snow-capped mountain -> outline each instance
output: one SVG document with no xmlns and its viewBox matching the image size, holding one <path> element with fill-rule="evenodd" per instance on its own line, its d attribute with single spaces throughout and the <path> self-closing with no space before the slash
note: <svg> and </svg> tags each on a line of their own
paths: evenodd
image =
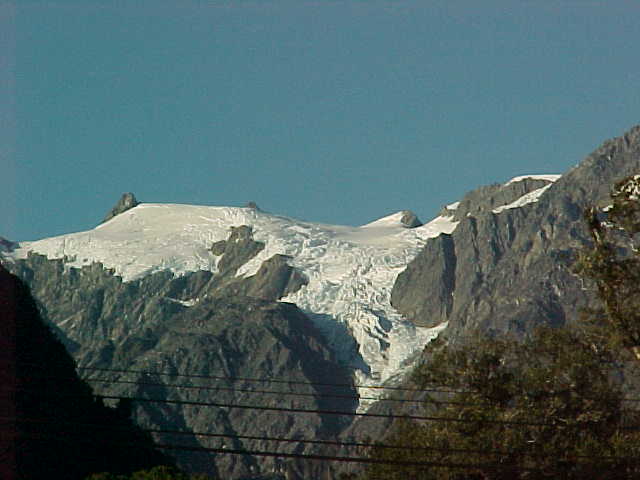
<svg viewBox="0 0 640 480">
<path fill-rule="evenodd" d="M 92 230 L 11 245 L 0 254 L 7 267 L 29 283 L 46 316 L 82 368 L 106 368 L 124 372 L 108 374 L 114 382 L 94 384 L 98 392 L 106 395 L 147 396 L 190 402 L 221 402 L 225 404 L 296 407 L 318 412 L 366 410 L 385 390 L 366 387 L 401 382 L 430 340 L 460 321 L 450 313 L 469 297 L 464 282 L 475 275 L 468 268 L 482 269 L 482 258 L 466 260 L 462 241 L 456 239 L 455 253 L 444 248 L 456 238 L 470 239 L 469 251 L 483 251 L 486 242 L 468 230 L 485 218 L 508 223 L 511 218 L 526 217 L 552 193 L 558 176 L 523 176 L 498 185 L 481 188 L 444 207 L 437 217 L 422 225 L 411 212 L 401 211 L 358 227 L 314 223 L 266 213 L 253 206 L 244 208 L 140 203 L 131 195 L 124 195 L 102 223 Z M 213 406 L 196 411 L 185 406 L 159 412 L 153 404 L 142 403 L 136 406 L 135 419 L 146 428 L 225 431 L 242 436 L 248 428 L 268 437 L 334 438 L 354 420 L 350 416 L 287 413 L 257 418 L 253 411 Z M 210 456 L 178 454 L 179 464 L 195 471 L 223 472 L 228 478 L 241 478 L 255 471 L 278 471 L 278 461 L 249 456 Z M 216 375 L 224 385 L 223 391 L 176 389 L 172 377 L 154 374 L 154 388 L 146 386 L 148 378 L 143 372 L 164 372 L 170 375 Z M 291 398 L 277 386 L 260 385 L 254 395 L 255 385 L 245 378 L 291 380 L 302 399 Z M 236 448 L 269 448 L 258 441 L 238 443 Z M 193 441 L 205 447 L 220 447 L 220 442 L 206 441 L 194 436 Z M 292 444 L 286 450 L 312 452 L 315 447 Z M 309 478 L 316 474 L 291 472 L 290 478 Z M 212 379 L 201 385 L 210 389 Z"/>
<path fill-rule="evenodd" d="M 354 368 L 360 384 L 379 383 L 394 375 L 407 357 L 424 346 L 442 328 L 430 329 L 417 327 L 394 311 L 389 302 L 390 291 L 396 276 L 418 252 L 425 240 L 443 233 L 451 233 L 457 224 L 451 217 L 439 217 L 421 227 L 407 228 L 401 222 L 404 211 L 391 215 L 361 227 L 352 227 L 311 223 L 268 214 L 252 208 L 243 208 L 156 204 L 140 204 L 89 231 L 22 243 L 13 252 L 14 259 L 26 258 L 29 252 L 41 253 L 51 259 L 64 259 L 67 268 L 79 268 L 98 262 L 128 282 L 162 270 L 169 270 L 177 275 L 200 270 L 216 272 L 218 257 L 211 252 L 211 244 L 229 237 L 230 228 L 245 225 L 252 228 L 254 240 L 264 243 L 264 249 L 237 271 L 237 276 L 248 277 L 254 275 L 265 261 L 277 254 L 289 256 L 289 263 L 308 279 L 308 284 L 282 300 L 294 303 L 310 316 L 325 335 L 341 360 Z"/>
<path fill-rule="evenodd" d="M 364 409 L 379 391 L 353 386 L 404 380 L 414 361 L 429 362 L 429 339 L 438 334 L 446 341 L 463 344 L 468 336 L 481 333 L 524 335 L 541 323 L 556 325 L 573 321 L 591 297 L 571 270 L 578 252 L 589 240 L 582 214 L 589 205 L 607 206 L 612 183 L 640 171 L 640 126 L 619 137 L 608 141 L 565 175 L 525 175 L 504 183 L 481 187 L 443 207 L 438 217 L 423 225 L 409 212 L 399 212 L 358 227 L 316 224 L 270 214 L 251 208 L 139 204 L 132 195 L 120 200 L 101 225 L 89 231 L 18 244 L 4 242 L 0 247 L 0 261 L 30 285 L 46 317 L 81 367 L 112 369 L 105 382 L 93 385 L 102 394 L 180 400 L 204 407 L 160 406 L 143 402 L 135 405 L 134 419 L 144 427 L 164 430 L 211 431 L 233 435 L 234 440 L 206 439 L 193 435 L 191 445 L 210 447 L 264 450 L 274 447 L 259 440 L 239 440 L 245 434 L 284 438 L 340 439 L 351 443 L 367 438 L 383 438 L 390 423 L 348 415 L 357 408 Z M 340 478 L 326 462 L 305 465 L 248 455 L 193 455 L 176 453 L 179 464 L 191 471 L 206 471 L 227 478 L 255 478 L 256 471 L 271 479 Z M 416 403 L 396 403 L 383 399 L 370 408 L 379 413 L 414 414 L 420 411 Z M 289 442 L 281 452 L 337 454 L 336 449 Z M 267 411 L 273 407 L 287 407 L 276 413 Z"/>
<path fill-rule="evenodd" d="M 307 285 L 281 299 L 295 304 L 310 317 L 325 336 L 340 361 L 352 368 L 358 385 L 379 384 L 402 372 L 403 364 L 446 326 L 446 322 L 430 328 L 416 326 L 413 318 L 404 318 L 391 306 L 390 295 L 395 279 L 417 255 L 428 239 L 453 232 L 458 224 L 450 204 L 442 215 L 421 226 L 408 211 L 398 212 L 359 227 L 353 227 L 305 222 L 282 216 L 272 215 L 253 208 L 218 207 L 169 204 L 140 204 L 128 197 L 130 207 L 91 230 L 20 244 L 11 252 L 14 259 L 26 258 L 31 251 L 52 259 L 64 259 L 66 268 L 80 268 L 98 262 L 127 282 L 167 269 L 177 276 L 201 270 L 216 273 L 219 257 L 210 250 L 213 243 L 227 239 L 232 227 L 247 226 L 252 229 L 254 241 L 264 243 L 264 248 L 237 270 L 236 277 L 254 276 L 264 262 L 276 255 L 286 255 L 289 263 L 307 279 Z M 533 176 L 548 184 L 495 209 L 494 212 L 525 205 L 538 199 L 558 176 Z M 363 397 L 374 398 L 380 390 L 359 389 Z M 182 305 L 193 306 L 199 299 L 182 299 Z M 524 176 L 508 181 L 507 185 L 532 177 Z M 407 228 L 406 218 L 412 218 L 416 227 Z"/>
</svg>

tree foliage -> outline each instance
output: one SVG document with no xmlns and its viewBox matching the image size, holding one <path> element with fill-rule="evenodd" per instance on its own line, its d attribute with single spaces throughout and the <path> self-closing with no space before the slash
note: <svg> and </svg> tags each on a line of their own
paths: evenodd
<svg viewBox="0 0 640 480">
<path fill-rule="evenodd" d="M 377 449 L 371 457 L 400 462 L 393 465 L 375 465 L 367 469 L 363 477 L 368 480 L 417 478 L 450 480 L 483 479 L 596 478 L 601 479 L 640 478 L 640 416 L 633 403 L 625 401 L 625 385 L 619 369 L 631 359 L 640 361 L 640 255 L 635 241 L 640 229 L 640 175 L 616 183 L 611 196 L 613 204 L 604 211 L 589 209 L 586 218 L 593 242 L 579 256 L 576 272 L 595 289 L 600 306 L 587 312 L 577 325 L 558 328 L 541 327 L 524 341 L 502 338 L 488 338 L 479 332 L 475 340 L 462 346 L 437 345 L 428 363 L 415 370 L 414 379 L 421 387 L 446 384 L 456 391 L 451 393 L 430 395 L 425 403 L 425 413 L 434 420 L 420 422 L 400 421 L 384 444 L 405 445 L 406 449 Z M 403 464 L 423 462 L 423 466 Z"/>
<path fill-rule="evenodd" d="M 130 475 L 117 475 L 109 473 L 98 473 L 90 476 L 85 480 L 213 480 L 202 474 L 192 475 L 186 474 L 175 468 L 170 466 L 158 466 L 151 469 L 138 471 Z"/>
<path fill-rule="evenodd" d="M 611 194 L 612 204 L 604 213 L 593 207 L 586 212 L 586 218 L 593 243 L 592 247 L 583 251 L 580 257 L 577 270 L 584 278 L 592 280 L 595 284 L 602 305 L 589 313 L 592 325 L 604 327 L 612 348 L 624 348 L 632 352 L 638 361 L 640 358 L 640 310 L 639 306 L 640 292 L 640 258 L 637 239 L 640 228 L 640 174 L 622 180 L 615 185 Z"/>
</svg>

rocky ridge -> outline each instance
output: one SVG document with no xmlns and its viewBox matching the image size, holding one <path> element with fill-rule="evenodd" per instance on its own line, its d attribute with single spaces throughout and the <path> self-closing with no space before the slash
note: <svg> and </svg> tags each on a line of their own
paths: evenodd
<svg viewBox="0 0 640 480">
<path fill-rule="evenodd" d="M 448 321 L 447 336 L 456 340 L 473 328 L 522 335 L 539 323 L 561 324 L 575 319 L 586 300 L 585 289 L 571 271 L 576 251 L 589 240 L 583 222 L 583 211 L 588 205 L 607 202 L 610 189 L 614 182 L 640 170 L 640 127 L 635 127 L 621 137 L 606 142 L 580 164 L 553 183 L 537 179 L 526 179 L 501 186 L 484 187 L 465 196 L 455 211 L 459 224 L 455 231 L 427 241 L 424 249 L 397 278 L 391 297 L 392 304 L 406 316 L 423 325 L 434 325 Z M 515 208 L 500 210 L 495 206 L 513 201 L 513 197 L 539 188 L 547 188 L 538 200 Z"/>
</svg>

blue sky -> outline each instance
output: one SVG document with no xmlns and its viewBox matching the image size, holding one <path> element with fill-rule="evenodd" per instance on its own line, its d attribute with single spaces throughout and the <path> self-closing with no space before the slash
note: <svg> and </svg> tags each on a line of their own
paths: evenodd
<svg viewBox="0 0 640 480">
<path fill-rule="evenodd" d="M 133 191 L 140 201 L 241 206 L 252 200 L 267 211 L 313 221 L 358 225 L 401 209 L 412 209 L 425 221 L 472 188 L 528 173 L 561 173 L 572 167 L 605 139 L 619 135 L 640 120 L 640 63 L 638 59 L 640 4 L 629 1 L 383 1 L 379 0 L 311 1 L 193 1 L 23 0 L 0 5 L 0 85 L 0 144 L 0 235 L 15 240 L 28 240 L 93 228 L 124 191 Z"/>
</svg>

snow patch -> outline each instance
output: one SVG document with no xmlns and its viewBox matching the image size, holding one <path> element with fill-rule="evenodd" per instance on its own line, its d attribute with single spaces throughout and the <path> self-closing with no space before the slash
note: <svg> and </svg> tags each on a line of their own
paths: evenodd
<svg viewBox="0 0 640 480">
<path fill-rule="evenodd" d="M 558 174 L 535 174 L 531 175 L 527 175 L 519 176 L 513 178 L 504 184 L 506 186 L 510 184 L 528 179 L 539 180 L 545 180 L 553 183 L 557 181 L 562 175 Z"/>
<path fill-rule="evenodd" d="M 537 202 L 542 195 L 553 184 L 548 184 L 548 185 L 532 191 L 524 195 L 513 202 L 509 204 L 498 207 L 491 211 L 496 214 L 500 213 L 505 210 L 510 209 L 521 207 L 528 204 Z"/>
<path fill-rule="evenodd" d="M 165 299 L 173 303 L 176 303 L 182 305 L 186 307 L 191 307 L 198 303 L 199 299 L 197 299 L 181 300 L 169 297 L 165 297 Z"/>
</svg>

